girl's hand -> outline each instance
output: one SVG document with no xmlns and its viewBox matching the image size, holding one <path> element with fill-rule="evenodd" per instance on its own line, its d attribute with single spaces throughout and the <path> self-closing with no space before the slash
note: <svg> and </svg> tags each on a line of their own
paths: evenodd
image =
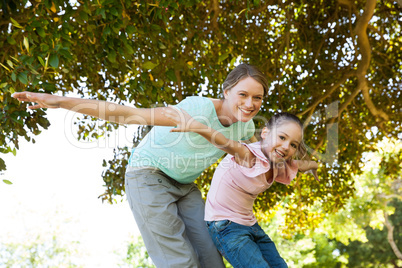
<svg viewBox="0 0 402 268">
<path fill-rule="evenodd" d="M 299 159 L 298 163 L 298 167 L 299 171 L 300 171 L 304 173 L 308 173 L 312 174 L 317 181 L 319 181 L 318 175 L 317 172 L 318 167 L 318 163 L 314 161 L 300 161 Z"/>
<path fill-rule="evenodd" d="M 303 173 L 309 173 L 313 175 L 315 179 L 319 182 L 320 181 L 318 177 L 317 170 L 318 169 L 309 169 L 311 170 L 307 170 L 307 171 Z"/>
<path fill-rule="evenodd" d="M 202 128 L 202 124 L 197 121 L 190 116 L 186 111 L 177 107 L 169 105 L 162 113 L 164 115 L 172 121 L 176 126 L 176 127 L 171 129 L 170 132 L 195 132 L 200 129 Z"/>
<path fill-rule="evenodd" d="M 37 103 L 38 104 L 28 106 L 28 108 L 32 109 L 47 108 L 59 108 L 60 106 L 59 101 L 62 97 L 44 93 L 40 93 L 28 92 L 24 91 L 26 92 L 17 92 L 12 95 L 13 98 L 15 98 L 20 101 L 31 102 Z"/>
</svg>

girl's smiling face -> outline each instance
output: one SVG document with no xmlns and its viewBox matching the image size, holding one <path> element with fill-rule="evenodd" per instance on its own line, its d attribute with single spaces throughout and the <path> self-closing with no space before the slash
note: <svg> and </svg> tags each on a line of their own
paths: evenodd
<svg viewBox="0 0 402 268">
<path fill-rule="evenodd" d="M 302 141 L 302 130 L 300 126 L 295 122 L 288 120 L 276 126 L 271 129 L 265 127 L 262 131 L 261 136 L 263 140 L 262 143 L 262 150 L 265 155 L 274 163 L 279 163 L 290 159 L 294 156 L 298 149 Z"/>
<path fill-rule="evenodd" d="M 264 95 L 264 89 L 261 84 L 251 77 L 247 77 L 247 78 L 240 80 L 234 87 L 229 90 L 224 90 L 226 118 L 230 125 L 239 121 L 243 122 L 247 122 L 251 120 L 258 112 L 261 106 Z"/>
</svg>

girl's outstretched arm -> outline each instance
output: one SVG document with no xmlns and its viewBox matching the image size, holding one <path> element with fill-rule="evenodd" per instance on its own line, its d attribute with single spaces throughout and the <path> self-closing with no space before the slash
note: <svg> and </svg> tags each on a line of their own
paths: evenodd
<svg viewBox="0 0 402 268">
<path fill-rule="evenodd" d="M 311 173 L 317 181 L 319 181 L 317 171 L 318 167 L 318 163 L 314 161 L 302 160 L 293 160 L 297 163 L 299 172 L 300 171 L 303 172 Z"/>
<path fill-rule="evenodd" d="M 185 111 L 176 107 L 168 106 L 169 109 L 163 111 L 163 114 L 172 121 L 176 123 L 176 127 L 170 130 L 173 132 L 193 132 L 198 134 L 202 136 L 206 139 L 212 144 L 218 148 L 234 156 L 237 163 L 244 166 L 251 167 L 254 163 L 255 157 L 246 146 L 237 141 L 231 140 L 227 138 L 221 133 L 213 128 L 209 127 L 193 118 Z"/>
<path fill-rule="evenodd" d="M 79 113 L 95 117 L 108 121 L 121 124 L 159 125 L 162 126 L 173 126 L 176 124 L 161 114 L 165 109 L 173 109 L 164 107 L 145 109 L 147 108 L 136 108 L 99 100 L 75 98 L 53 95 L 44 93 L 24 92 L 13 93 L 12 96 L 20 101 L 31 102 L 37 103 L 35 105 L 27 106 L 31 109 L 48 108 L 62 108 Z"/>
</svg>

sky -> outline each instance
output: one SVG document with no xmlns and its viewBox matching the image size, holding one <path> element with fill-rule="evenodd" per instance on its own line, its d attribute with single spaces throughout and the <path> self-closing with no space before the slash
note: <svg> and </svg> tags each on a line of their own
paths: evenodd
<svg viewBox="0 0 402 268">
<path fill-rule="evenodd" d="M 26 244 L 36 240 L 49 240 L 55 234 L 62 245 L 73 243 L 80 253 L 76 255 L 76 263 L 88 267 L 116 267 L 127 250 L 127 243 L 139 235 L 137 227 L 125 196 L 122 201 L 112 205 L 103 202 L 97 197 L 104 192 L 103 181 L 101 175 L 103 170 L 102 163 L 103 159 L 109 160 L 113 158 L 113 149 L 117 144 L 130 146 L 135 127 L 121 128 L 109 138 L 101 139 L 97 142 L 79 142 L 74 135 L 74 127 L 73 123 L 78 114 L 61 109 L 48 109 L 48 118 L 51 124 L 48 130 L 44 130 L 40 135 L 35 137 L 36 143 L 27 143 L 23 137 L 20 141 L 20 149 L 14 157 L 12 154 L 2 155 L 8 169 L 0 174 L 0 242 L 5 243 L 22 243 Z M 4 179 L 12 181 L 12 185 L 2 183 Z"/>
</svg>

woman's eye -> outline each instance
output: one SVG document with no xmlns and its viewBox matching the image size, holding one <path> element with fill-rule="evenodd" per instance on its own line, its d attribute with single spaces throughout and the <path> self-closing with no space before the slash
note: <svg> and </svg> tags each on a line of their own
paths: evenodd
<svg viewBox="0 0 402 268">
<path fill-rule="evenodd" d="M 279 136 L 281 140 L 285 140 L 285 137 L 283 136 Z"/>
<path fill-rule="evenodd" d="M 296 144 L 291 144 L 292 147 L 296 149 L 297 149 L 297 148 Z"/>
<path fill-rule="evenodd" d="M 254 99 L 258 100 L 262 100 L 262 98 L 260 97 L 254 97 Z"/>
<path fill-rule="evenodd" d="M 246 94 L 242 93 L 238 94 L 241 96 L 246 96 Z"/>
</svg>

